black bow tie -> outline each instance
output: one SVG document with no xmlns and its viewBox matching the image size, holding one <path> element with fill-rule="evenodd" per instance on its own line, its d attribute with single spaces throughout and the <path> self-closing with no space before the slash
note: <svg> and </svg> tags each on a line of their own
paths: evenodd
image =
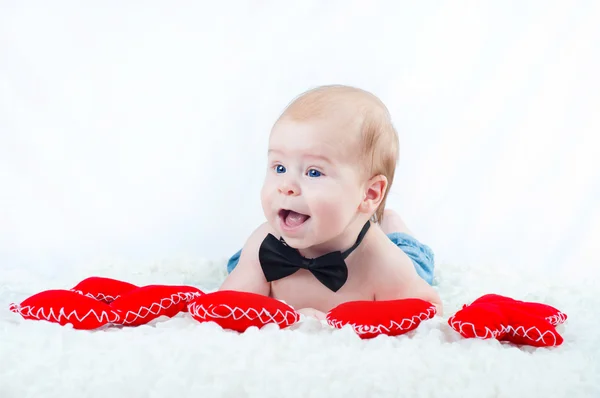
<svg viewBox="0 0 600 398">
<path fill-rule="evenodd" d="M 360 243 L 364 237 L 370 226 L 369 220 L 362 229 L 355 244 L 351 248 L 344 252 L 336 251 L 311 259 L 305 258 L 295 249 L 288 246 L 281 237 L 281 241 L 271 234 L 268 234 L 262 243 L 259 250 L 259 260 L 265 276 L 269 282 L 287 277 L 302 268 L 311 272 L 318 280 L 332 291 L 336 292 L 346 283 L 348 276 L 348 270 L 344 260 Z"/>
</svg>

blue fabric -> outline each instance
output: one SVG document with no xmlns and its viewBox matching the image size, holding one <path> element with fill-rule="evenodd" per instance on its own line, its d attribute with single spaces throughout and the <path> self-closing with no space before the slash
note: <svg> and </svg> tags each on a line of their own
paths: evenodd
<svg viewBox="0 0 600 398">
<path fill-rule="evenodd" d="M 231 273 L 232 271 L 237 265 L 239 261 L 242 250 L 240 250 L 232 256 L 228 261 L 227 265 L 227 269 L 228 273 Z"/>
<path fill-rule="evenodd" d="M 403 233 L 395 232 L 387 235 L 399 248 L 405 252 L 412 261 L 419 276 L 424 279 L 427 283 L 431 285 L 433 281 L 434 269 L 434 254 L 431 248 L 420 242 L 415 238 L 410 235 Z M 228 260 L 227 267 L 228 274 L 237 266 L 241 253 L 241 249 Z"/>
<path fill-rule="evenodd" d="M 405 252 L 412 261 L 418 275 L 431 285 L 433 281 L 434 271 L 434 253 L 430 247 L 418 241 L 417 239 L 410 235 L 405 233 L 394 232 L 387 235 L 399 248 Z"/>
</svg>

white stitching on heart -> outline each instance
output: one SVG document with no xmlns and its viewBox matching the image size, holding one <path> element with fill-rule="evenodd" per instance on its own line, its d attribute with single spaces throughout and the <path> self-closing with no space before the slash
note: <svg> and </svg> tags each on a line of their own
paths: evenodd
<svg viewBox="0 0 600 398">
<path fill-rule="evenodd" d="M 34 318 L 39 320 L 43 320 L 60 323 L 63 319 L 73 324 L 72 317 L 80 323 L 90 316 L 94 316 L 98 322 L 105 324 L 106 323 L 113 323 L 118 321 L 120 316 L 115 310 L 105 311 L 98 313 L 93 309 L 81 316 L 80 316 L 75 309 L 68 314 L 65 313 L 65 308 L 61 307 L 56 314 L 54 308 L 50 307 L 47 314 L 44 312 L 47 308 L 25 305 L 27 306 L 21 306 L 12 302 L 9 307 L 11 311 L 19 314 L 24 317 Z M 112 313 L 113 318 L 109 318 Z"/>
<path fill-rule="evenodd" d="M 289 326 L 299 321 L 301 315 L 295 311 L 282 311 L 279 309 L 273 314 L 263 308 L 259 311 L 254 308 L 243 309 L 238 307 L 234 307 L 224 304 L 209 304 L 206 308 L 204 305 L 193 302 L 188 305 L 188 311 L 195 317 L 208 321 L 219 318 L 223 319 L 232 317 L 236 321 L 242 318 L 246 318 L 249 320 L 254 320 L 258 318 L 263 324 L 274 323 L 281 325 Z M 225 315 L 220 315 L 214 312 L 218 308 L 226 308 L 229 312 Z"/>
<path fill-rule="evenodd" d="M 392 331 L 402 331 L 410 328 L 417 323 L 417 319 L 420 322 L 432 318 L 436 313 L 436 306 L 428 307 L 427 312 L 423 312 L 410 318 L 403 318 L 399 323 L 394 320 L 390 320 L 389 326 L 382 324 L 377 325 L 363 324 L 357 324 L 335 319 L 328 316 L 327 319 L 327 323 L 331 326 L 340 329 L 346 325 L 350 325 L 358 335 L 371 334 L 386 334 Z"/>
<path fill-rule="evenodd" d="M 169 297 L 165 297 L 160 300 L 160 302 L 154 302 L 148 307 L 142 306 L 136 311 L 126 311 L 122 317 L 121 323 L 125 325 L 132 324 L 140 318 L 145 319 L 149 314 L 155 315 L 159 314 L 161 310 L 165 310 L 183 301 L 188 302 L 202 295 L 202 292 L 179 292 L 170 295 Z"/>
<path fill-rule="evenodd" d="M 542 342 L 546 345 L 550 345 L 545 340 L 547 333 L 552 337 L 553 342 L 550 346 L 555 346 L 557 343 L 557 334 L 550 330 L 543 333 L 535 326 L 525 329 L 524 326 L 519 326 L 515 327 L 511 325 L 504 325 L 500 324 L 500 330 L 493 330 L 484 326 L 485 332 L 482 336 L 478 335 L 475 329 L 475 325 L 470 322 L 455 321 L 455 316 L 449 317 L 449 322 L 452 328 L 464 337 L 469 338 L 475 337 L 480 339 L 497 338 L 497 336 L 502 335 L 507 333 L 530 340 L 534 342 Z M 468 334 L 462 329 L 466 326 L 470 326 L 471 330 Z M 528 335 L 533 331 L 535 331 L 539 337 L 535 337 L 535 335 Z"/>
<path fill-rule="evenodd" d="M 70 291 L 74 292 L 99 301 L 104 301 L 109 303 L 121 297 L 120 295 L 113 296 L 109 295 L 106 295 L 100 292 L 99 292 L 95 295 L 91 293 L 85 293 L 81 290 L 70 289 Z"/>
<path fill-rule="evenodd" d="M 567 318 L 566 314 L 563 313 L 559 311 L 556 315 L 550 316 L 545 318 L 546 320 L 554 326 L 561 324 L 565 322 Z"/>
</svg>

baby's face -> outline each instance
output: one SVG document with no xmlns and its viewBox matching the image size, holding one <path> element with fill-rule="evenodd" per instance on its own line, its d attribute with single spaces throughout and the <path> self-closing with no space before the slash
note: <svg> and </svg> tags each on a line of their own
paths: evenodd
<svg viewBox="0 0 600 398">
<path fill-rule="evenodd" d="M 279 121 L 273 129 L 269 142 L 268 165 L 267 172 L 261 194 L 261 201 L 266 218 L 271 225 L 293 248 L 302 249 L 326 242 L 340 235 L 357 214 L 359 204 L 364 196 L 364 183 L 360 172 L 358 127 L 355 122 L 344 123 L 334 120 L 313 120 L 301 122 L 287 119 Z"/>
</svg>

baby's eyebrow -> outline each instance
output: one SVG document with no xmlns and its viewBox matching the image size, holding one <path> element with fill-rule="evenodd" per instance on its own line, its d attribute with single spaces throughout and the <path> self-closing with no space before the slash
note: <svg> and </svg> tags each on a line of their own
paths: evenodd
<svg viewBox="0 0 600 398">
<path fill-rule="evenodd" d="M 310 153 L 305 155 L 302 157 L 317 159 L 324 161 L 328 163 L 332 163 L 331 159 L 328 157 L 324 155 L 318 154 L 310 154 Z M 268 151 L 268 155 L 271 155 L 272 153 L 281 154 L 283 155 L 284 153 L 283 151 L 276 149 L 269 149 Z"/>
<path fill-rule="evenodd" d="M 309 155 L 304 156 L 308 158 L 312 158 L 316 159 L 321 160 L 328 163 L 332 163 L 332 161 L 327 157 L 323 155 L 317 155 L 319 154 L 313 155 L 309 154 Z"/>
<path fill-rule="evenodd" d="M 309 153 L 312 151 L 307 151 L 308 153 L 302 156 L 306 158 L 311 158 L 323 160 L 327 162 L 331 163 L 331 159 L 328 157 L 324 155 L 322 155 L 318 153 Z M 269 149 L 267 153 L 267 155 L 268 155 L 272 154 L 285 155 L 285 152 L 278 149 Z"/>
</svg>

